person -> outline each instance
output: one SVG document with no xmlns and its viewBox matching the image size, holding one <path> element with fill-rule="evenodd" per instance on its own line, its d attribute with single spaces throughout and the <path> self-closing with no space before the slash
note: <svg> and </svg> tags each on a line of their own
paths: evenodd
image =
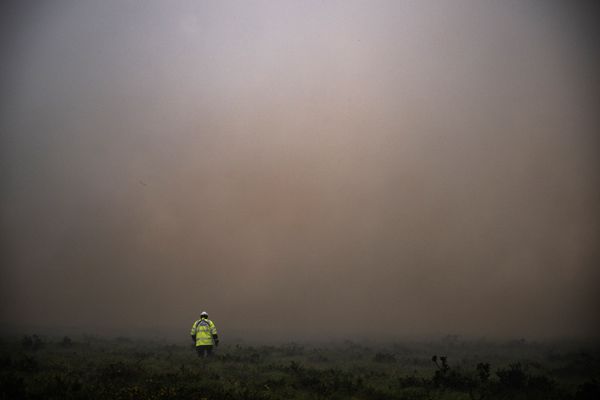
<svg viewBox="0 0 600 400">
<path fill-rule="evenodd" d="M 199 357 L 208 357 L 212 356 L 213 346 L 218 346 L 219 342 L 216 326 L 208 317 L 208 313 L 204 311 L 200 314 L 200 319 L 195 321 L 190 332 L 191 337 L 195 344 L 197 353 Z"/>
</svg>

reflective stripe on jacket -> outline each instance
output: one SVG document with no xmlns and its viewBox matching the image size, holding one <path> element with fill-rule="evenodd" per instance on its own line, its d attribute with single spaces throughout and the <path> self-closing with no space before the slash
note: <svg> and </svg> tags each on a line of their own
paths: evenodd
<svg viewBox="0 0 600 400">
<path fill-rule="evenodd" d="M 195 337 L 196 341 L 196 346 L 209 345 L 213 345 L 213 335 L 217 335 L 217 330 L 215 324 L 211 320 L 207 319 L 201 319 L 194 322 L 191 330 L 190 335 Z"/>
</svg>

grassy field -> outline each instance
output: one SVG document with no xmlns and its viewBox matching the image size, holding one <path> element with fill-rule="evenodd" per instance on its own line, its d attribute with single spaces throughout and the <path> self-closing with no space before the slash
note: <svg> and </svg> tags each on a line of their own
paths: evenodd
<svg viewBox="0 0 600 400">
<path fill-rule="evenodd" d="M 522 340 L 500 343 L 477 341 L 463 341 L 453 336 L 431 342 L 404 342 L 368 345 L 353 343 L 262 345 L 222 344 L 212 359 L 198 359 L 191 345 L 123 338 L 105 339 L 85 336 L 80 338 L 50 338 L 33 336 L 3 337 L 0 342 L 0 399 L 346 399 L 600 399 L 600 350 L 592 343 L 573 342 L 531 343 Z"/>
</svg>

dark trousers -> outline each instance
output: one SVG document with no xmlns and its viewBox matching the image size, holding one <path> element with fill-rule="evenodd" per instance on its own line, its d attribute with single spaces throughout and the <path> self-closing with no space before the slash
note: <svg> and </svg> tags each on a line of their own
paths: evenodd
<svg viewBox="0 0 600 400">
<path fill-rule="evenodd" d="M 196 346 L 196 350 L 199 357 L 211 357 L 212 355 L 213 345 L 199 345 L 201 346 Z"/>
</svg>

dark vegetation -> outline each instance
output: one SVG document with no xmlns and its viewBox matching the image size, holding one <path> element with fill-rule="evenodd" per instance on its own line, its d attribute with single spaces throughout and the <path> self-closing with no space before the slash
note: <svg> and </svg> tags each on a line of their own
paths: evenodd
<svg viewBox="0 0 600 400">
<path fill-rule="evenodd" d="M 0 399 L 287 399 L 467 399 L 472 400 L 495 399 L 600 399 L 600 352 L 594 344 L 570 343 L 539 344 L 520 341 L 504 343 L 466 342 L 452 336 L 436 342 L 400 343 L 385 345 L 367 345 L 348 342 L 323 345 L 304 345 L 296 344 L 255 346 L 239 344 L 226 345 L 219 348 L 215 357 L 208 360 L 198 359 L 191 346 L 120 338 L 110 340 L 86 336 L 75 339 L 65 337 L 53 339 L 27 335 L 21 338 L 3 338 L 0 342 Z"/>
</svg>

